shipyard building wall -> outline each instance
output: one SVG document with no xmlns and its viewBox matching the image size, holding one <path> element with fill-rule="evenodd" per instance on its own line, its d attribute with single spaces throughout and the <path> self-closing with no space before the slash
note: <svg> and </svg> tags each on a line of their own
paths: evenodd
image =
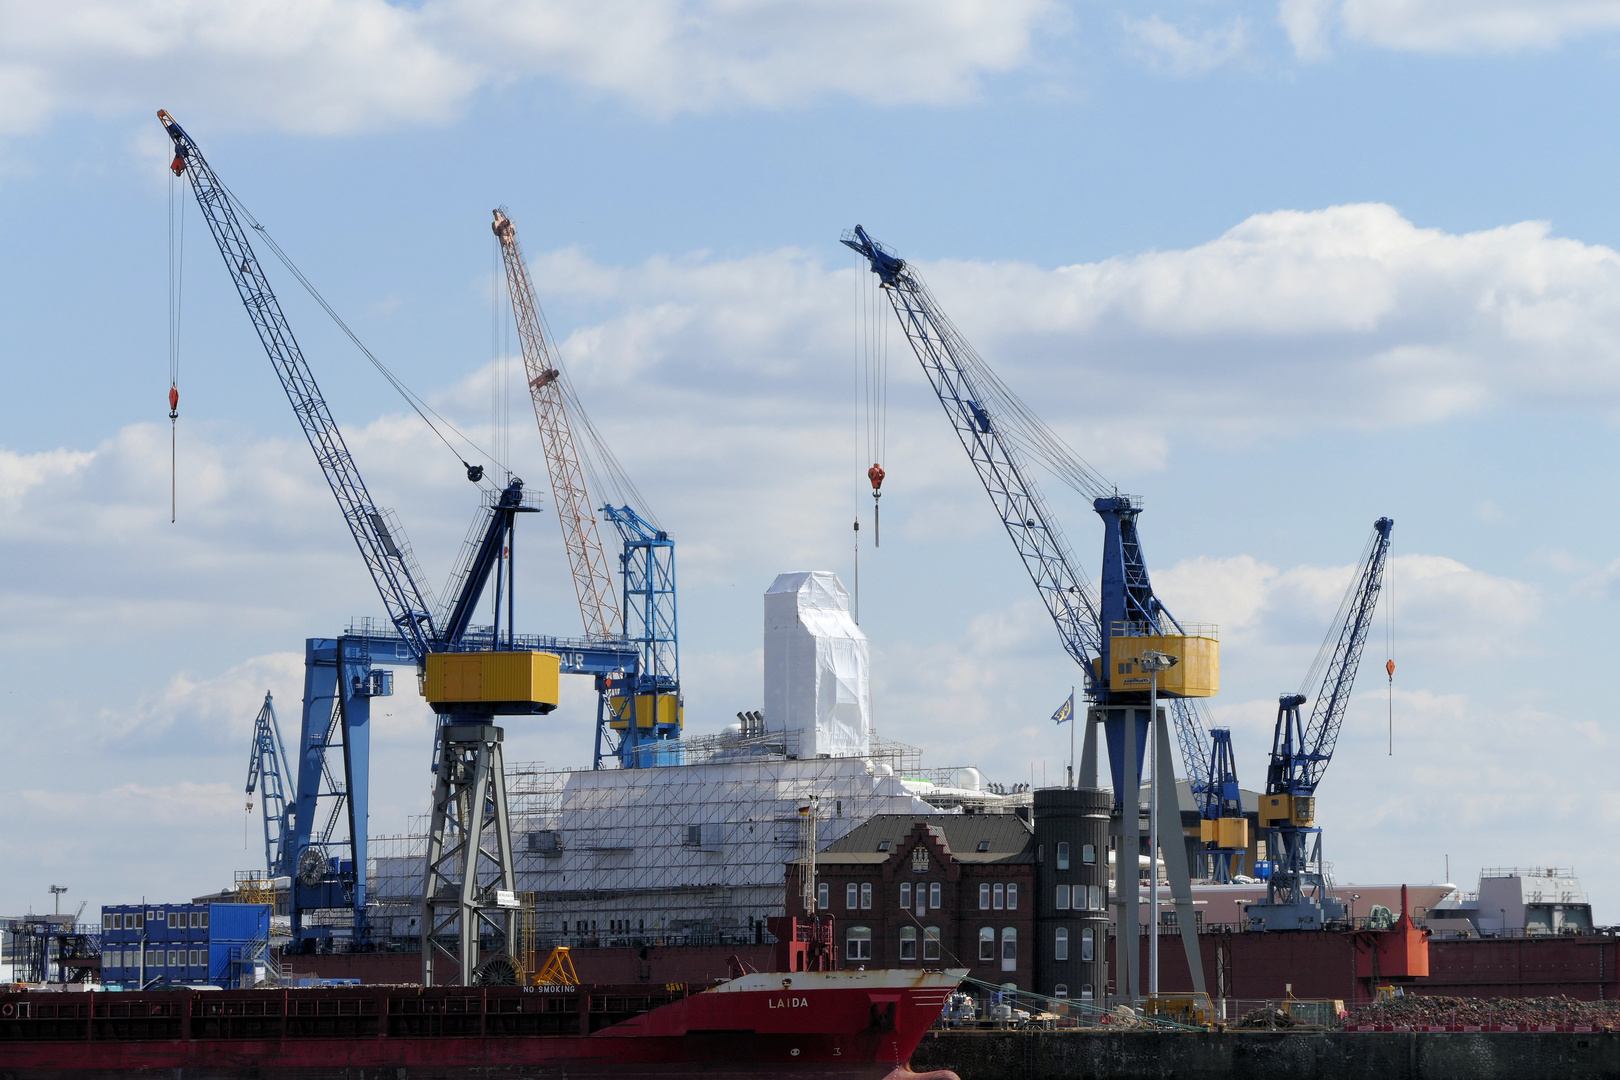
<svg viewBox="0 0 1620 1080">
<path fill-rule="evenodd" d="M 1036 846 L 1036 897 L 1035 990 L 1044 995 L 1098 1001 L 1105 997 L 1108 980 L 1107 947 L 1109 921 L 1107 853 L 1112 793 L 1093 789 L 1039 789 L 1034 792 L 1034 838 Z"/>
</svg>

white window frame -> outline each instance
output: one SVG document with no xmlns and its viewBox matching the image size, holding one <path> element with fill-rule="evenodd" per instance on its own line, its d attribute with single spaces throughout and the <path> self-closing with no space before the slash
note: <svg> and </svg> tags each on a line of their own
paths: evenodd
<svg viewBox="0 0 1620 1080">
<path fill-rule="evenodd" d="M 996 958 L 996 939 L 994 927 L 981 927 L 979 934 L 979 959 L 983 962 L 993 962 Z"/>
<path fill-rule="evenodd" d="M 861 926 L 850 926 L 846 932 L 846 960 L 871 960 L 872 931 L 869 927 Z"/>
<path fill-rule="evenodd" d="M 979 910 L 990 910 L 991 892 L 991 884 L 982 882 L 979 886 Z"/>
<path fill-rule="evenodd" d="M 942 934 L 941 929 L 936 926 L 930 926 L 925 928 L 923 936 L 923 957 L 924 961 L 933 960 L 939 960 L 941 956 Z"/>
<path fill-rule="evenodd" d="M 863 910 L 870 910 L 872 906 L 872 887 L 871 883 L 867 882 L 860 885 L 860 908 Z"/>
<path fill-rule="evenodd" d="M 1006 972 L 1017 971 L 1017 931 L 1015 927 L 1004 927 L 1001 931 L 1001 971 Z"/>
<path fill-rule="evenodd" d="M 1070 844 L 1066 841 L 1056 844 L 1056 870 L 1066 870 L 1070 869 Z"/>
<path fill-rule="evenodd" d="M 1055 910 L 1062 911 L 1070 910 L 1071 888 L 1068 884 L 1058 884 L 1055 888 L 1055 897 L 1054 904 Z"/>
<path fill-rule="evenodd" d="M 1094 931 L 1091 927 L 1082 928 L 1081 937 L 1081 962 L 1092 962 L 1094 958 Z"/>
<path fill-rule="evenodd" d="M 1093 885 L 1089 887 L 1089 901 L 1088 910 L 1100 911 L 1105 909 L 1102 886 L 1098 885 Z"/>
<path fill-rule="evenodd" d="M 1003 910 L 1005 901 L 1005 886 L 1001 883 L 994 883 L 992 890 L 992 910 Z"/>
<path fill-rule="evenodd" d="M 1018 904 L 1018 885 L 1015 881 L 1007 884 L 1006 889 L 1006 910 L 1017 910 Z"/>
<path fill-rule="evenodd" d="M 929 884 L 929 905 L 931 909 L 938 910 L 941 906 L 942 888 L 942 884 L 938 882 L 934 882 Z"/>
<path fill-rule="evenodd" d="M 1053 996 L 1060 999 L 1067 999 L 1068 995 L 1067 984 L 1060 983 L 1055 985 Z"/>
<path fill-rule="evenodd" d="M 900 885 L 900 907 L 904 909 L 911 907 L 912 897 L 912 883 L 908 881 L 903 881 Z"/>
<path fill-rule="evenodd" d="M 1082 850 L 1082 864 L 1092 865 L 1096 863 L 1096 849 L 1094 845 L 1088 843 L 1083 845 Z"/>
<path fill-rule="evenodd" d="M 830 884 L 824 881 L 817 883 L 817 898 L 818 908 L 824 911 L 830 909 Z"/>
<path fill-rule="evenodd" d="M 859 904 L 859 886 L 854 881 L 846 884 L 846 910 L 858 910 Z"/>
<path fill-rule="evenodd" d="M 1065 927 L 1056 927 L 1054 933 L 1053 960 L 1062 962 L 1068 960 L 1069 942 L 1069 929 Z"/>
<path fill-rule="evenodd" d="M 900 929 L 899 938 L 899 958 L 902 962 L 907 961 L 913 961 L 917 960 L 917 945 L 918 937 L 916 928 L 912 926 L 905 926 Z"/>
</svg>

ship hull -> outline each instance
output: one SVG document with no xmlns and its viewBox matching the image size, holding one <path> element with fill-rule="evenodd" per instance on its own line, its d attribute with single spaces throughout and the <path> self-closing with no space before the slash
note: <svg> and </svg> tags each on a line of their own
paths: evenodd
<svg viewBox="0 0 1620 1080">
<path fill-rule="evenodd" d="M 359 987 L 338 989 L 0 995 L 0 1080 L 98 1080 L 163 1073 L 170 1080 L 415 1080 L 707 1076 L 872 1080 L 909 1076 L 908 1058 L 960 979 L 958 973 L 882 971 L 751 974 L 693 994 L 684 987 L 472 988 Z"/>
</svg>

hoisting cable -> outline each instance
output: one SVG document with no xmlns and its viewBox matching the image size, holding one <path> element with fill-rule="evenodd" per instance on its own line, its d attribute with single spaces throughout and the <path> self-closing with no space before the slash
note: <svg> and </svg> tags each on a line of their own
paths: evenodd
<svg viewBox="0 0 1620 1080">
<path fill-rule="evenodd" d="M 470 481 L 479 482 L 484 478 L 484 466 L 470 464 L 441 431 L 439 425 L 446 427 L 477 454 L 499 467 L 502 463 L 466 435 L 412 391 L 369 350 L 332 307 L 235 194 L 221 184 L 231 202 L 250 225 L 264 240 L 270 250 L 346 336 L 416 413 L 463 466 Z"/>
<path fill-rule="evenodd" d="M 182 316 L 184 233 L 187 193 L 178 183 L 178 178 L 171 170 L 169 187 L 168 270 L 168 312 L 170 389 L 168 393 L 169 415 L 171 422 L 171 524 L 177 521 L 177 455 L 178 381 Z"/>
<path fill-rule="evenodd" d="M 874 515 L 873 542 L 874 549 L 880 546 L 880 509 L 881 487 L 886 474 L 881 462 L 886 455 L 886 409 L 888 365 L 888 320 L 883 317 L 876 275 L 857 273 L 857 287 L 861 313 L 858 361 L 861 374 L 867 457 L 872 463 L 865 473 L 871 486 Z"/>
<path fill-rule="evenodd" d="M 1387 565 L 1384 572 L 1383 599 L 1386 621 L 1386 670 L 1388 678 L 1388 756 L 1393 756 L 1393 675 L 1396 667 L 1392 652 L 1392 565 Z"/>
</svg>

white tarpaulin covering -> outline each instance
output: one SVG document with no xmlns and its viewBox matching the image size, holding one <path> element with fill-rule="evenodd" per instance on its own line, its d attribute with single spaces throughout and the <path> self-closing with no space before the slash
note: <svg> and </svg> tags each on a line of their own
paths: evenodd
<svg viewBox="0 0 1620 1080">
<path fill-rule="evenodd" d="M 764 713 L 766 729 L 798 732 L 799 757 L 866 755 L 869 751 L 871 727 L 868 639 L 850 616 L 850 595 L 833 571 L 815 571 L 780 574 L 764 596 Z"/>
</svg>

